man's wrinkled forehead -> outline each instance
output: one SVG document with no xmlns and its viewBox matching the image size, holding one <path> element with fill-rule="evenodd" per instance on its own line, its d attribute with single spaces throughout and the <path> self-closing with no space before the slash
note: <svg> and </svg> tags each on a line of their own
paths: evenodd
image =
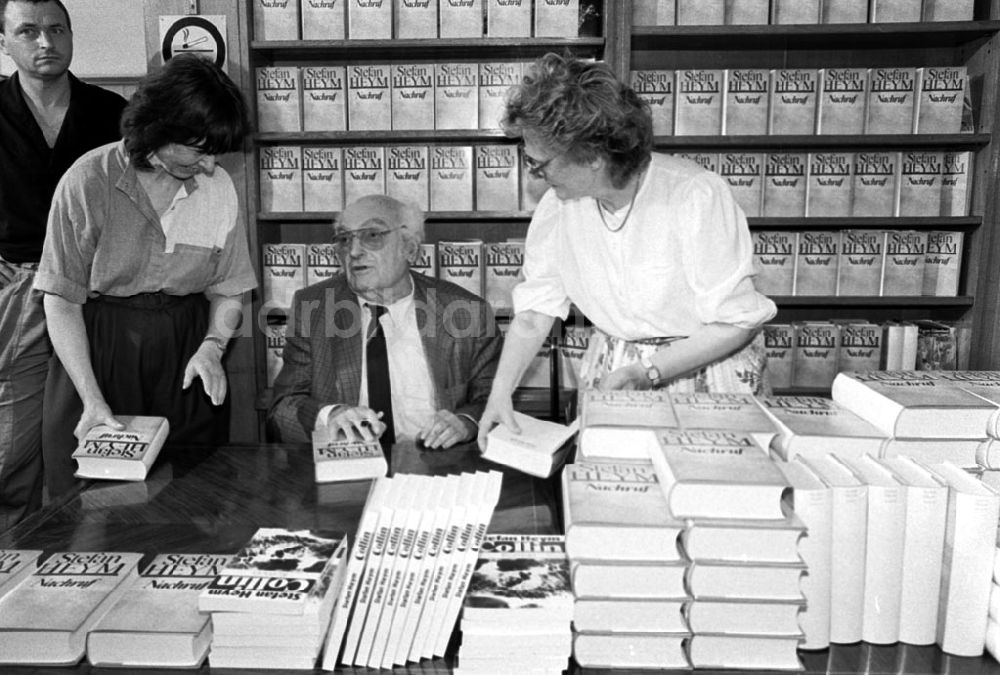
<svg viewBox="0 0 1000 675">
<path fill-rule="evenodd" d="M 376 229 L 384 230 L 394 228 L 395 224 L 390 214 L 374 208 L 357 209 L 353 210 L 349 207 L 343 214 L 335 229 L 338 232 L 347 230 Z"/>
</svg>

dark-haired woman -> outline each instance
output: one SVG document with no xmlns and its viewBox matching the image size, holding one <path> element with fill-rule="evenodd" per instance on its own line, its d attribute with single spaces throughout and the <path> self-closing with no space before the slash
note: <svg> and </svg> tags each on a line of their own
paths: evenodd
<svg viewBox="0 0 1000 675">
<path fill-rule="evenodd" d="M 163 415 L 170 421 L 172 443 L 213 444 L 225 441 L 228 426 L 227 383 L 221 360 L 233 332 L 242 294 L 256 286 L 235 188 L 227 172 L 215 163 L 218 154 L 240 150 L 248 127 L 246 105 L 236 85 L 217 66 L 195 57 L 177 57 L 142 80 L 122 115 L 123 141 L 92 150 L 69 169 L 56 189 L 35 288 L 44 292 L 44 307 L 55 355 L 47 384 L 43 424 L 43 452 L 48 490 L 55 495 L 73 486 L 71 453 L 77 439 L 98 423 L 123 428 L 114 415 Z"/>
<path fill-rule="evenodd" d="M 596 327 L 580 374 L 583 385 L 610 389 L 664 387 L 674 390 L 761 392 L 764 358 L 759 327 L 776 313 L 774 303 L 755 290 L 752 279 L 752 244 L 745 218 L 722 179 L 685 159 L 652 152 L 652 123 L 646 104 L 604 64 L 548 54 L 537 61 L 509 98 L 503 123 L 509 135 L 521 138 L 525 169 L 550 186 L 534 211 L 526 241 L 523 282 L 514 290 L 514 315 L 490 397 L 480 425 L 480 445 L 489 429 L 500 421 L 513 427 L 511 393 L 557 317 L 566 318 L 572 302 Z"/>
</svg>

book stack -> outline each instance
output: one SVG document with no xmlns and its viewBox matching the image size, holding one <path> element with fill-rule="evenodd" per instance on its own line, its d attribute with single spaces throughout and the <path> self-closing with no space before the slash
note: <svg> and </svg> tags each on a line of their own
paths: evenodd
<svg viewBox="0 0 1000 675">
<path fill-rule="evenodd" d="M 280 528 L 259 528 L 228 564 L 199 595 L 198 608 L 203 612 L 211 612 L 214 632 L 209 658 L 210 667 L 313 669 L 320 651 L 336 597 L 342 583 L 346 568 L 347 538 L 320 536 L 307 530 L 291 530 Z"/>
<path fill-rule="evenodd" d="M 490 471 L 439 477 L 405 474 L 373 480 L 348 561 L 345 580 L 336 601 L 326 637 L 322 668 L 333 671 L 338 665 L 384 668 L 443 655 L 451 639 L 485 534 L 499 496 L 502 473 Z"/>
<path fill-rule="evenodd" d="M 576 662 L 584 668 L 690 668 L 684 645 L 690 634 L 681 610 L 689 599 L 684 580 L 687 564 L 677 541 L 685 525 L 672 517 L 650 459 L 630 460 L 581 460 L 564 467 L 561 477 L 566 550 L 569 559 L 574 600 L 573 615 L 573 652 Z"/>
<path fill-rule="evenodd" d="M 460 628 L 462 637 L 456 673 L 496 673 L 498 662 L 511 672 L 563 673 L 571 653 L 573 602 L 564 537 L 560 535 L 489 534 L 483 541 L 463 604 Z"/>
<path fill-rule="evenodd" d="M 828 398 L 815 396 L 774 396 L 761 399 L 762 408 L 780 431 L 769 447 L 773 457 L 789 462 L 798 455 L 815 456 L 831 453 L 845 456 L 880 455 L 887 436 L 872 424 L 842 405 Z"/>
</svg>

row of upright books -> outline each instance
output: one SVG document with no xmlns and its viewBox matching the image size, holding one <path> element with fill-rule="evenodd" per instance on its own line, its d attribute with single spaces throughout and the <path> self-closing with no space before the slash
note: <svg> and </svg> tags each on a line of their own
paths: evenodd
<svg viewBox="0 0 1000 675">
<path fill-rule="evenodd" d="M 705 25 L 764 25 L 870 23 L 954 21 L 971 21 L 974 15 L 974 0 L 632 0 L 632 25 L 637 26 Z"/>
<path fill-rule="evenodd" d="M 960 231 L 871 230 L 846 229 L 842 230 L 771 231 L 753 230 L 755 286 L 762 293 L 774 296 L 919 296 L 953 297 L 958 295 L 962 261 L 964 234 Z"/>
<path fill-rule="evenodd" d="M 582 23 L 597 15 L 591 2 L 576 0 L 429 0 L 396 2 L 387 0 L 253 0 L 254 39 L 267 41 L 306 40 L 336 40 L 510 37 L 576 37 Z"/>
<path fill-rule="evenodd" d="M 485 144 L 481 145 L 373 145 L 340 147 L 276 145 L 259 147 L 259 207 L 262 212 L 336 212 L 360 197 L 371 194 L 383 194 L 412 203 L 426 211 L 511 211 L 532 210 L 548 185 L 520 170 L 521 160 L 518 148 L 511 144 Z"/>
<path fill-rule="evenodd" d="M 962 131 L 968 78 L 965 66 L 945 67 L 738 69 L 632 70 L 631 87 L 650 105 L 655 135 L 708 135 L 915 134 L 954 134 Z"/>
</svg>

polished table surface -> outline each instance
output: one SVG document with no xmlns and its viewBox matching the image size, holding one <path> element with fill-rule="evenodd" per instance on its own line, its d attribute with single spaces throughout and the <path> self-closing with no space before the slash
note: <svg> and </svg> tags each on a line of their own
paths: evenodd
<svg viewBox="0 0 1000 675">
<path fill-rule="evenodd" d="M 161 552 L 234 552 L 261 526 L 354 533 L 368 491 L 369 481 L 317 484 L 314 479 L 311 451 L 308 446 L 262 445 L 212 448 L 165 448 L 145 483 L 92 481 L 83 484 L 80 492 L 50 505 L 9 531 L 0 534 L 0 548 L 71 550 L 137 551 L 150 554 Z M 480 459 L 474 447 L 463 446 L 439 452 L 421 451 L 411 444 L 398 444 L 393 448 L 392 465 L 394 473 L 452 474 L 472 470 L 503 470 L 503 489 L 489 529 L 499 533 L 552 533 L 561 531 L 556 480 L 538 480 Z M 946 656 L 934 647 L 855 645 L 836 645 L 827 650 L 799 653 L 808 673 L 888 675 L 905 673 L 955 675 L 1000 675 L 1000 667 L 991 657 L 965 658 Z M 73 668 L 0 668 L 0 673 L 123 673 L 119 670 L 92 668 L 85 663 Z M 399 673 L 449 673 L 451 657 L 395 669 Z M 625 670 L 582 670 L 586 673 L 619 674 Z M 505 674 L 500 663 L 496 675 Z M 341 672 L 364 672 L 347 668 Z"/>
</svg>

